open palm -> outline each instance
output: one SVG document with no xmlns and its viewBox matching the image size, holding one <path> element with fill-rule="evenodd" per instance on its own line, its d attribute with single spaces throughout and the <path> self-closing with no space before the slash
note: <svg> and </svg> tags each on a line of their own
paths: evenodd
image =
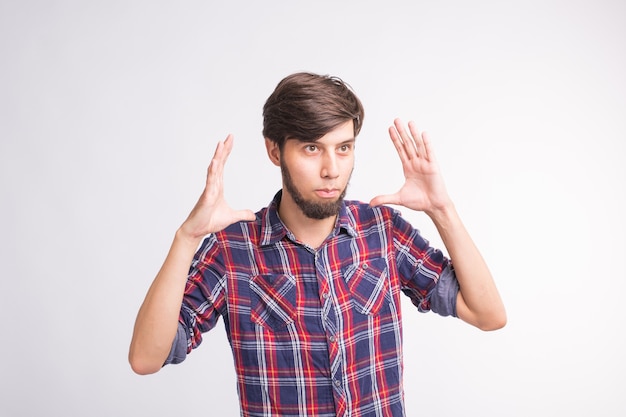
<svg viewBox="0 0 626 417">
<path fill-rule="evenodd" d="M 419 132 L 414 122 L 408 122 L 409 131 L 408 133 L 399 119 L 394 119 L 394 125 L 389 128 L 389 134 L 401 160 L 405 182 L 399 191 L 393 194 L 375 196 L 371 201 L 370 205 L 391 204 L 401 205 L 413 210 L 423 211 L 427 214 L 444 207 L 450 201 L 433 151 L 427 134 Z"/>
<path fill-rule="evenodd" d="M 229 135 L 224 142 L 219 142 L 212 160 L 208 168 L 206 184 L 204 191 L 182 227 L 186 234 L 192 237 L 201 237 L 207 234 L 217 232 L 238 221 L 248 220 L 249 221 L 255 220 L 255 214 L 250 210 L 234 210 L 227 203 L 224 197 L 223 182 L 223 175 L 225 163 L 233 147 L 233 136 Z"/>
</svg>

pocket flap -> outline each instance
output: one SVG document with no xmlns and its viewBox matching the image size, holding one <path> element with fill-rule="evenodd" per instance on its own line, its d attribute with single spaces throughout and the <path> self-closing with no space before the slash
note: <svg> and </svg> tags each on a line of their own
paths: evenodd
<svg viewBox="0 0 626 417">
<path fill-rule="evenodd" d="M 351 295 L 351 298 L 356 308 L 363 314 L 377 314 L 386 301 L 389 301 L 389 291 L 388 268 L 386 259 L 382 258 L 375 258 L 362 261 L 358 264 L 353 264 L 343 269 L 343 275 Z"/>
<path fill-rule="evenodd" d="M 284 274 L 268 274 L 253 276 L 250 281 L 251 313 L 251 319 L 255 322 L 262 325 L 267 328 L 275 330 L 285 327 L 288 324 L 293 322 L 296 315 L 296 282 L 294 277 Z"/>
</svg>

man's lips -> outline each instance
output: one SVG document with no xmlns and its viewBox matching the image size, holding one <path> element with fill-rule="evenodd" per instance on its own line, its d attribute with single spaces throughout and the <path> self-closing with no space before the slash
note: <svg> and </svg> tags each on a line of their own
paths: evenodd
<svg viewBox="0 0 626 417">
<path fill-rule="evenodd" d="M 329 189 L 323 188 L 325 189 L 319 189 L 315 190 L 315 192 L 318 197 L 328 199 L 333 198 L 337 198 L 340 194 L 340 190 L 338 189 Z"/>
</svg>

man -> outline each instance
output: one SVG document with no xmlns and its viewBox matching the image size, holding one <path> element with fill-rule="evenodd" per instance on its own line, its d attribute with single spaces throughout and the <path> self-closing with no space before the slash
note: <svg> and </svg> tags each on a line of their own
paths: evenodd
<svg viewBox="0 0 626 417">
<path fill-rule="evenodd" d="M 406 128 L 398 119 L 388 131 L 401 160 L 406 181 L 398 193 L 374 197 L 369 204 L 343 200 L 354 165 L 354 146 L 363 121 L 363 106 L 349 87 L 338 78 L 298 72 L 282 80 L 264 105 L 264 134 L 268 157 L 282 172 L 282 187 L 269 206 L 255 214 L 249 210 L 232 210 L 224 199 L 222 184 L 223 167 L 233 145 L 232 135 L 219 143 L 209 167 L 205 190 L 186 221 L 178 228 L 169 254 L 149 290 L 137 318 L 128 358 L 134 371 L 141 374 L 155 373 L 165 364 L 179 362 L 201 342 L 202 334 L 215 326 L 219 316 L 224 320 L 234 357 L 242 416 L 404 416 L 402 377 L 402 341 L 400 293 L 408 295 L 419 310 L 455 316 L 486 331 L 501 328 L 506 322 L 505 311 L 489 270 L 464 227 L 445 189 L 428 136 L 419 132 L 411 121 Z M 435 224 L 453 262 L 431 246 L 399 213 L 383 204 L 394 204 L 425 212 Z"/>
</svg>

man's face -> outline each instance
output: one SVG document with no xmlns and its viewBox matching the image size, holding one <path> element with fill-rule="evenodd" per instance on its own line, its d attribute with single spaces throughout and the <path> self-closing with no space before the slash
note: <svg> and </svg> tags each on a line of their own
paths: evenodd
<svg viewBox="0 0 626 417">
<path fill-rule="evenodd" d="M 355 142 L 352 121 L 348 121 L 314 142 L 301 142 L 297 140 L 286 140 L 280 156 L 280 164 L 284 187 L 283 198 L 290 198 L 301 211 L 308 217 L 314 219 L 323 219 L 337 215 L 342 204 L 354 165 L 354 146 Z"/>
</svg>

